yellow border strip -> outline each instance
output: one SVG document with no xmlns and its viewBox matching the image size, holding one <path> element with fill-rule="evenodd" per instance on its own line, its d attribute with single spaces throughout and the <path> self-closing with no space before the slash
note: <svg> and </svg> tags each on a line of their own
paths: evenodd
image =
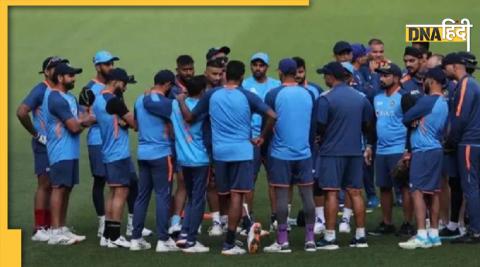
<svg viewBox="0 0 480 267">
<path fill-rule="evenodd" d="M 309 6 L 309 0 L 233 0 L 142 0 L 135 1 L 131 0 L 73 0 L 69 1 L 61 0 L 0 0 L 0 34 L 2 37 L 0 44 L 0 58 L 4 59 L 0 64 L 0 128 L 0 172 L 0 266 L 5 266 L 12 267 L 21 266 L 21 230 L 8 230 L 8 115 L 8 11 L 8 7 L 13 6 Z"/>
</svg>

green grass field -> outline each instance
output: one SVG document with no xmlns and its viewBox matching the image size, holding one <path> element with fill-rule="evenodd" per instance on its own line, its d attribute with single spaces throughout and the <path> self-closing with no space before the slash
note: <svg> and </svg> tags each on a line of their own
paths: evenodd
<svg viewBox="0 0 480 267">
<path fill-rule="evenodd" d="M 464 266 L 480 266 L 479 246 L 454 246 L 447 244 L 437 249 L 410 251 L 402 251 L 397 247 L 398 237 L 369 238 L 369 249 L 346 249 L 350 236 L 340 234 L 341 250 L 308 254 L 303 251 L 303 228 L 293 230 L 290 237 L 294 252 L 288 255 L 273 255 L 261 254 L 227 258 L 219 254 L 222 239 L 202 235 L 199 239 L 214 250 L 207 255 L 157 254 L 153 251 L 132 253 L 121 249 L 114 250 L 100 249 L 96 235 L 97 220 L 93 207 L 90 190 L 92 179 L 89 172 L 85 138 L 82 136 L 81 181 L 72 194 L 67 225 L 75 227 L 76 231 L 87 236 L 87 241 L 71 247 L 53 247 L 29 241 L 33 222 L 32 202 L 36 183 L 33 173 L 33 161 L 28 134 L 21 127 L 15 116 L 16 107 L 27 93 L 42 78 L 37 74 L 44 58 L 50 55 L 68 57 L 73 65 L 83 67 L 84 71 L 77 79 L 75 94 L 95 74 L 91 59 L 96 50 L 107 49 L 122 59 L 118 64 L 134 74 L 139 83 L 130 87 L 126 94 L 130 106 L 136 97 L 152 84 L 154 73 L 163 68 L 174 68 L 175 59 L 179 54 L 188 53 L 195 57 L 197 73 L 202 73 L 207 49 L 213 46 L 228 45 L 233 49 L 230 58 L 248 62 L 250 55 L 257 51 L 269 52 L 272 61 L 271 75 L 276 75 L 274 70 L 279 59 L 288 56 L 303 56 L 307 61 L 307 67 L 310 71 L 309 80 L 321 83 L 320 76 L 315 74 L 314 69 L 332 59 L 331 48 L 335 41 L 342 39 L 354 42 L 366 42 L 372 37 L 382 38 L 386 45 L 386 55 L 394 61 L 400 63 L 405 43 L 405 24 L 439 24 L 444 17 L 467 18 L 475 25 L 472 31 L 472 52 L 479 55 L 480 35 L 479 5 L 467 0 L 418 1 L 414 0 L 394 1 L 312 1 L 310 8 L 164 8 L 156 7 L 134 8 L 50 8 L 18 7 L 10 8 L 9 17 L 9 175 L 9 227 L 23 229 L 23 266 L 201 266 L 318 266 L 447 266 L 457 264 Z M 263 172 L 257 185 L 255 212 L 258 219 L 267 225 L 269 209 L 265 178 Z M 436 44 L 430 50 L 441 53 L 465 48 L 465 44 Z M 378 209 L 367 217 L 368 227 L 375 227 L 380 217 Z M 153 208 L 149 209 L 147 227 L 154 228 Z M 132 152 L 136 143 L 136 135 L 132 134 Z M 264 245 L 271 244 L 273 236 L 264 240 Z M 297 197 L 294 203 L 295 212 L 300 207 Z M 399 210 L 395 211 L 399 223 Z M 204 230 L 211 223 L 206 221 Z"/>
</svg>

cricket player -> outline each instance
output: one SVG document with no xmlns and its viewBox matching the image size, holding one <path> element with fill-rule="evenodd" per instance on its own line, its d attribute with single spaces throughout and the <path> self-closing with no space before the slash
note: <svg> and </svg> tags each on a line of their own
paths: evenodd
<svg viewBox="0 0 480 267">
<path fill-rule="evenodd" d="M 298 67 L 295 60 L 286 57 L 279 62 L 278 70 L 282 86 L 274 89 L 267 93 L 265 100 L 266 104 L 277 113 L 277 118 L 272 139 L 270 141 L 268 165 L 269 179 L 270 186 L 274 188 L 277 208 L 276 213 L 278 222 L 277 239 L 272 245 L 264 248 L 264 252 L 277 253 L 286 253 L 291 252 L 288 239 L 287 224 L 289 197 L 289 190 L 292 185 L 298 185 L 303 205 L 303 209 L 305 216 L 305 252 L 316 252 L 314 239 L 315 208 L 313 200 L 313 165 L 311 145 L 314 141 L 314 127 L 310 127 L 314 121 L 312 119 L 315 97 L 313 93 L 298 84 L 295 79 Z"/>
<path fill-rule="evenodd" d="M 366 162 L 371 165 L 372 151 L 371 147 L 373 140 L 371 132 L 372 108 L 368 100 L 354 89 L 348 86 L 344 82 L 347 77 L 346 70 L 339 62 L 331 62 L 316 71 L 324 76 L 326 85 L 332 89 L 323 93 L 317 101 L 317 110 L 316 114 L 317 132 L 321 143 L 315 164 L 316 176 L 319 185 L 326 193 L 326 228 L 324 237 L 316 243 L 317 249 L 324 250 L 334 250 L 339 248 L 336 239 L 335 229 L 338 206 L 338 193 L 342 188 L 346 190 L 351 199 L 356 223 L 356 233 L 350 244 L 351 247 L 368 247 L 365 235 L 365 207 L 361 191 L 363 187 L 362 180 L 363 164 L 362 149 L 362 133 L 369 138 L 364 155 Z"/>
<path fill-rule="evenodd" d="M 72 67 L 66 63 L 60 63 L 55 67 L 52 79 L 53 85 L 46 89 L 42 105 L 42 110 L 45 120 L 47 142 L 46 144 L 48 159 L 50 166 L 49 178 L 52 188 L 50 199 L 51 217 L 51 222 L 50 237 L 47 244 L 54 245 L 71 245 L 77 242 L 83 241 L 87 237 L 74 234 L 66 227 L 66 218 L 70 194 L 74 186 L 79 183 L 79 171 L 80 141 L 79 136 L 83 129 L 94 122 L 94 118 L 88 114 L 83 115 L 79 110 L 78 104 L 76 99 L 69 91 L 73 89 L 75 84 L 75 75 L 81 73 L 82 69 Z"/>
<path fill-rule="evenodd" d="M 252 75 L 244 80 L 242 83 L 242 87 L 258 96 L 264 101 L 267 93 L 272 89 L 280 86 L 280 81 L 266 75 L 270 64 L 270 59 L 267 53 L 261 52 L 257 52 L 250 57 L 250 67 Z M 255 113 L 252 118 L 252 137 L 255 138 L 259 136 L 261 130 L 262 120 L 261 116 Z M 254 147 L 254 176 L 256 181 L 262 162 L 261 148 L 257 147 Z M 272 214 L 271 215 L 271 231 L 275 226 L 276 217 L 275 212 L 275 203 L 272 189 L 269 189 L 269 194 Z M 246 202 L 248 206 L 250 214 L 253 215 L 253 207 L 254 191 L 253 191 L 247 195 Z M 251 222 L 248 216 L 244 216 L 242 228 L 245 231 L 250 228 Z"/>
<path fill-rule="evenodd" d="M 96 98 L 93 104 L 93 112 L 97 120 L 100 130 L 102 142 L 102 156 L 106 169 L 106 180 L 107 184 L 110 188 L 110 194 L 107 199 L 106 208 L 105 229 L 102 237 L 100 241 L 100 246 L 111 248 L 123 247 L 130 248 L 130 243 L 120 233 L 121 222 L 124 206 L 127 201 L 130 186 L 136 178 L 135 170 L 131 160 L 130 155 L 128 132 L 128 128 L 136 129 L 136 124 L 134 118 L 133 113 L 129 111 L 123 99 L 123 94 L 126 90 L 127 84 L 132 84 L 136 82 L 133 76 L 129 76 L 124 69 L 118 68 L 113 68 L 106 77 L 106 84 L 99 97 Z"/>
<path fill-rule="evenodd" d="M 403 61 L 404 59 L 405 66 L 407 73 L 403 76 L 401 80 L 402 86 L 407 92 L 416 91 L 423 93 L 423 86 L 422 84 L 423 76 L 426 70 L 426 60 L 424 59 L 422 51 L 418 48 L 407 46 L 405 49 L 404 54 Z"/>
<path fill-rule="evenodd" d="M 43 74 L 44 80 L 36 85 L 30 92 L 18 107 L 17 112 L 17 116 L 22 125 L 32 136 L 31 144 L 34 158 L 34 172 L 37 177 L 37 187 L 34 199 L 34 230 L 31 239 L 33 241 L 48 241 L 49 237 L 48 230 L 50 226 L 51 213 L 49 205 L 51 188 L 48 176 L 49 166 L 46 144 L 47 140 L 46 135 L 45 121 L 42 112 L 41 104 L 42 105 L 46 89 L 53 86 L 52 80 L 55 68 L 60 63 L 68 63 L 68 60 L 53 56 L 49 56 L 43 61 L 42 70 L 38 73 Z M 32 111 L 32 118 L 28 115 Z"/>
<path fill-rule="evenodd" d="M 390 63 L 376 69 L 376 71 L 380 76 L 381 87 L 383 91 L 375 96 L 374 101 L 374 106 L 376 117 L 376 129 L 377 141 L 375 166 L 376 184 L 380 189 L 380 199 L 382 210 L 382 220 L 375 230 L 368 234 L 373 235 L 394 234 L 397 230 L 392 222 L 393 202 L 393 188 L 397 187 L 401 188 L 403 196 L 403 221 L 399 233 L 405 234 L 410 236 L 414 234 L 414 229 L 410 222 L 413 220 L 412 208 L 408 188 L 408 184 L 401 184 L 392 176 L 392 172 L 402 158 L 406 150 L 407 129 L 403 123 L 402 97 L 406 92 L 401 86 L 400 81 L 402 74 L 401 70 L 396 64 Z"/>
<path fill-rule="evenodd" d="M 230 204 L 228 210 L 228 228 L 225 242 L 222 249 L 222 255 L 237 255 L 246 253 L 246 250 L 236 245 L 235 240 L 236 229 L 241 216 L 244 196 L 253 189 L 254 179 L 253 156 L 253 145 L 260 146 L 273 126 L 276 115 L 259 97 L 241 87 L 245 69 L 244 63 L 237 61 L 229 61 L 226 71 L 227 82 L 224 86 L 208 91 L 202 98 L 191 113 L 182 98 L 178 99 L 184 117 L 187 122 L 192 122 L 205 114 L 209 114 L 211 123 L 213 156 L 215 169 L 215 176 L 218 194 L 223 195 L 230 195 Z M 256 138 L 251 138 L 251 118 L 253 113 L 262 114 L 266 120 L 266 125 L 261 134 Z M 253 253 L 259 248 L 260 224 L 254 223 L 249 232 L 248 250 Z"/>
<path fill-rule="evenodd" d="M 139 183 L 139 193 L 135 203 L 134 224 L 134 229 L 131 242 L 130 250 L 137 250 L 150 249 L 151 245 L 147 241 L 142 238 L 142 230 L 144 226 L 152 189 L 155 191 L 157 240 L 156 252 L 165 252 L 178 251 L 175 242 L 170 237 L 168 233 L 168 220 L 170 211 L 171 197 L 171 191 L 174 169 L 172 157 L 171 129 L 172 129 L 170 118 L 172 111 L 172 100 L 167 97 L 171 89 L 175 82 L 175 76 L 170 70 L 161 70 L 154 76 L 154 86 L 144 94 L 138 97 L 135 103 L 134 115 L 136 124 L 138 129 L 138 162 L 140 178 Z"/>
<path fill-rule="evenodd" d="M 198 229 L 201 224 L 205 205 L 206 185 L 211 174 L 210 159 L 203 139 L 204 135 L 204 124 L 205 120 L 200 119 L 192 124 L 187 123 L 183 118 L 178 101 L 174 99 L 171 118 L 175 135 L 175 145 L 177 152 L 177 162 L 181 167 L 184 176 L 188 199 L 185 209 L 185 215 L 180 235 L 176 243 L 178 247 L 181 247 L 183 252 L 190 253 L 202 253 L 209 252 L 209 248 L 205 246 L 197 240 Z M 193 110 L 203 95 L 208 84 L 204 75 L 194 77 L 187 82 L 188 97 L 185 98 L 185 102 L 189 110 Z"/>
<path fill-rule="evenodd" d="M 405 114 L 403 120 L 406 126 L 414 128 L 411 135 L 411 139 L 412 153 L 410 165 L 410 179 L 409 177 L 410 189 L 413 200 L 417 226 L 417 234 L 405 242 L 400 242 L 399 246 L 404 249 L 427 248 L 441 246 L 438 227 L 439 221 L 440 197 L 439 199 L 443 154 L 442 142 L 445 125 L 448 115 L 448 105 L 443 93 L 443 89 L 447 84 L 446 76 L 440 66 L 427 70 L 423 81 L 425 93 Z M 430 227 L 427 232 L 426 224 L 427 204 L 427 200 L 429 204 Z"/>
</svg>

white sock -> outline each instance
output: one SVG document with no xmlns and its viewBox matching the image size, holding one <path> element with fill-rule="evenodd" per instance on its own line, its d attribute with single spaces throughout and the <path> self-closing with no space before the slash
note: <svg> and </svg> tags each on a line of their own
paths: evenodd
<svg viewBox="0 0 480 267">
<path fill-rule="evenodd" d="M 428 235 L 431 237 L 438 237 L 439 235 L 439 231 L 438 229 L 430 228 L 428 231 Z"/>
<path fill-rule="evenodd" d="M 227 224 L 228 222 L 228 215 L 221 215 L 220 220 L 221 223 L 223 224 Z"/>
<path fill-rule="evenodd" d="M 343 211 L 343 213 L 342 218 L 346 220 L 348 222 L 350 222 L 350 219 L 353 213 L 353 210 L 348 208 L 344 208 Z"/>
<path fill-rule="evenodd" d="M 99 221 L 104 222 L 105 222 L 105 216 L 98 216 Z"/>
<path fill-rule="evenodd" d="M 325 223 L 324 208 L 325 207 L 321 206 L 319 207 L 315 207 L 315 213 L 317 218 L 321 218 L 319 219 L 324 223 Z"/>
<path fill-rule="evenodd" d="M 454 231 L 459 227 L 458 223 L 457 223 L 450 221 L 447 226 L 447 227 L 450 231 Z"/>
<path fill-rule="evenodd" d="M 325 239 L 326 241 L 330 241 L 335 240 L 336 236 L 335 230 L 326 230 L 325 233 Z"/>
<path fill-rule="evenodd" d="M 128 223 L 129 225 L 133 224 L 133 214 L 128 214 Z"/>
<path fill-rule="evenodd" d="M 418 236 L 425 239 L 427 238 L 427 230 L 425 229 L 418 229 L 417 232 L 417 236 Z"/>
<path fill-rule="evenodd" d="M 216 212 L 211 212 L 212 220 L 214 222 L 216 222 L 220 223 L 220 214 L 217 210 Z"/>
<path fill-rule="evenodd" d="M 356 236 L 355 234 L 356 239 L 359 239 L 365 237 L 365 228 L 356 228 Z"/>
<path fill-rule="evenodd" d="M 291 211 L 292 205 L 290 204 L 288 204 L 288 213 L 287 217 L 290 218 Z"/>
</svg>

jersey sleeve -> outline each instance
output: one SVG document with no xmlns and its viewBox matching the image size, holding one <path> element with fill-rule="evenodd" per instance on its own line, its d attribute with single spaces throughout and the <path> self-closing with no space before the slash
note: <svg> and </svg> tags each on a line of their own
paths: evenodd
<svg viewBox="0 0 480 267">
<path fill-rule="evenodd" d="M 166 120 L 170 120 L 170 119 L 172 112 L 172 105 L 173 101 L 170 99 L 157 97 L 153 97 L 155 96 L 151 94 L 144 97 L 143 102 L 145 109 L 152 114 Z"/>
<path fill-rule="evenodd" d="M 364 97 L 364 105 L 362 117 L 362 121 L 365 122 L 369 122 L 373 120 L 374 118 L 374 111 L 372 106 L 369 101 L 367 97 Z"/>
<path fill-rule="evenodd" d="M 253 112 L 261 115 L 265 115 L 270 108 L 269 106 L 262 101 L 260 97 L 259 97 L 255 94 L 243 89 L 240 89 L 245 95 L 246 96 L 250 107 Z"/>
<path fill-rule="evenodd" d="M 199 101 L 193 110 L 191 111 L 193 116 L 198 120 L 198 118 L 203 118 L 209 111 L 209 104 L 211 96 L 216 92 L 216 89 L 211 89 L 205 93 Z"/>
<path fill-rule="evenodd" d="M 425 97 L 420 98 L 415 105 L 408 110 L 404 115 L 403 122 L 405 125 L 409 125 L 410 123 L 423 117 L 431 113 L 433 107 L 438 97 L 433 97 L 423 96 Z"/>
<path fill-rule="evenodd" d="M 23 101 L 22 103 L 26 105 L 32 110 L 33 110 L 42 105 L 43 99 L 45 92 L 46 87 L 43 85 L 39 84 L 30 91 L 30 92 Z"/>
<path fill-rule="evenodd" d="M 74 114 L 72 114 L 70 107 L 67 101 L 57 92 L 52 92 L 49 97 L 48 100 L 48 105 L 49 111 L 51 114 L 59 119 L 63 122 L 67 121 L 69 119 L 74 118 Z"/>
<path fill-rule="evenodd" d="M 316 105 L 316 120 L 318 123 L 326 125 L 328 121 L 329 105 L 328 101 L 325 97 L 321 96 L 322 97 L 318 98 Z"/>
<path fill-rule="evenodd" d="M 119 116 L 120 117 L 122 117 L 129 112 L 129 111 L 126 105 L 123 100 L 117 97 L 113 97 L 108 100 L 107 99 L 106 109 L 107 113 L 112 114 L 112 115 L 115 114 Z"/>
</svg>

